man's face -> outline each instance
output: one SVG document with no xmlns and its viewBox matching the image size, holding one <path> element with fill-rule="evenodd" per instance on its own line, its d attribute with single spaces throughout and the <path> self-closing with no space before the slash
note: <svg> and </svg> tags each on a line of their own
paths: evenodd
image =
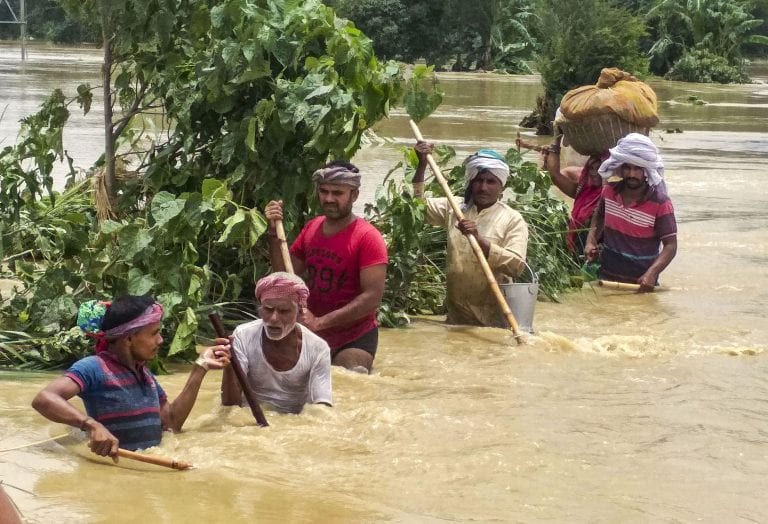
<svg viewBox="0 0 768 524">
<path fill-rule="evenodd" d="M 264 299 L 259 306 L 259 313 L 260 317 L 263 321 L 266 336 L 272 340 L 280 340 L 284 338 L 293 331 L 298 318 L 299 308 L 296 302 L 288 298 L 273 299 Z"/>
<path fill-rule="evenodd" d="M 639 189 L 646 185 L 646 179 L 645 170 L 641 167 L 626 163 L 621 166 L 620 174 L 625 183 L 625 186 L 629 189 Z"/>
<path fill-rule="evenodd" d="M 149 361 L 155 357 L 159 348 L 163 341 L 161 333 L 162 322 L 158 322 L 146 326 L 140 329 L 136 332 L 128 336 L 129 347 L 132 357 L 137 361 Z"/>
<path fill-rule="evenodd" d="M 480 207 L 487 207 L 497 202 L 503 190 L 500 180 L 488 171 L 481 171 L 471 182 L 472 198 L 475 204 Z"/>
<path fill-rule="evenodd" d="M 346 184 L 336 184 L 325 183 L 317 185 L 317 193 L 322 209 L 323 214 L 328 218 L 333 219 L 343 219 L 350 215 L 354 203 L 358 197 L 359 193 L 358 189 Z"/>
</svg>

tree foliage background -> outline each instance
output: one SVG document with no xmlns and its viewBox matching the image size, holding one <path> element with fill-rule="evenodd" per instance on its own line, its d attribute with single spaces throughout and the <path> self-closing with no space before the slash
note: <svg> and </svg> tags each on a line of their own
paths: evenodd
<svg viewBox="0 0 768 524">
<path fill-rule="evenodd" d="M 766 51 L 766 0 L 339 0 L 38 0 L 28 3 L 29 32 L 33 37 L 65 42 L 96 42 L 105 52 L 105 86 L 66 86 L 52 94 L 38 113 L 25 119 L 18 143 L 0 151 L 0 275 L 18 282 L 13 294 L 0 297 L 0 357 L 34 366 L 72 357 L 88 346 L 77 332 L 60 331 L 72 324 L 78 301 L 124 293 L 155 293 L 168 309 L 166 332 L 173 335 L 169 353 L 182 355 L 193 347 L 199 319 L 213 303 L 242 312 L 238 300 L 247 299 L 253 282 L 267 270 L 260 208 L 277 194 L 286 202 L 287 224 L 297 230 L 313 210 L 310 173 L 331 157 L 350 158 L 360 146 L 362 133 L 385 115 L 402 91 L 402 66 L 376 56 L 411 62 L 423 59 L 439 68 L 527 72 L 534 62 L 541 74 L 544 93 L 529 124 L 545 132 L 561 96 L 570 88 L 595 82 L 601 68 L 615 66 L 640 75 L 649 72 L 688 81 L 745 82 L 745 55 Z M 407 225 L 418 219 L 418 207 L 399 186 L 390 185 L 369 210 L 382 228 L 392 230 L 391 247 L 395 250 L 384 312 L 396 324 L 401 312 L 435 309 L 440 297 L 439 242 L 434 233 L 418 236 Z M 105 94 L 105 153 L 82 182 L 62 146 L 62 131 L 75 104 L 87 113 L 97 87 Z M 534 222 L 547 212 L 554 222 L 535 225 L 551 239 L 561 234 L 562 209 L 548 199 L 540 172 L 511 157 L 526 183 L 513 189 Z M 567 283 L 563 253 L 549 251 L 543 238 L 528 251 L 549 274 L 543 276 L 552 296 Z M 54 193 L 51 174 L 54 162 L 64 162 L 71 170 L 67 191 Z M 15 37 L 19 27 L 0 24 L 0 37 Z M 418 248 L 431 255 L 414 261 L 408 250 Z M 20 354 L 22 345 L 35 351 Z"/>
<path fill-rule="evenodd" d="M 383 57 L 412 62 L 423 58 L 429 63 L 442 67 L 450 63 L 453 70 L 465 70 L 472 68 L 487 70 L 501 70 L 514 73 L 529 72 L 527 61 L 532 59 L 536 44 L 535 38 L 529 30 L 533 16 L 534 0 L 481 0 L 474 2 L 455 0 L 326 0 L 343 16 L 352 20 L 372 38 L 377 54 Z"/>
<path fill-rule="evenodd" d="M 18 145 L 0 150 L 0 257 L 5 275 L 19 282 L 13 297 L 3 297 L 3 324 L 36 335 L 52 334 L 73 325 L 77 302 L 90 298 L 106 298 L 124 293 L 154 293 L 167 309 L 165 332 L 172 334 L 169 355 L 192 350 L 200 316 L 209 304 L 249 297 L 254 281 L 269 270 L 261 235 L 267 226 L 260 211 L 269 199 L 281 196 L 286 204 L 287 224 L 300 228 L 311 209 L 311 173 L 331 157 L 348 158 L 360 147 L 361 133 L 384 116 L 401 91 L 401 66 L 376 60 L 370 39 L 319 1 L 93 0 L 64 4 L 76 18 L 102 20 L 105 46 L 111 53 L 109 94 L 118 111 L 105 132 L 115 140 L 119 181 L 108 220 L 98 220 L 88 193 L 98 193 L 107 159 L 102 158 L 92 170 L 93 187 L 78 187 L 58 196 L 52 189 L 50 170 L 55 159 L 66 160 L 60 142 L 71 104 L 76 100 L 87 110 L 91 97 L 91 86 L 80 86 L 70 101 L 58 90 L 35 116 L 26 119 Z"/>
</svg>

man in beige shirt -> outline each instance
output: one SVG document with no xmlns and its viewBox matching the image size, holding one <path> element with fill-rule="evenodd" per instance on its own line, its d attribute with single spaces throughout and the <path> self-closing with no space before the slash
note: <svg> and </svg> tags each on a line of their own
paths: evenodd
<svg viewBox="0 0 768 524">
<path fill-rule="evenodd" d="M 448 233 L 446 310 L 448 323 L 503 327 L 507 327 L 506 321 L 500 312 L 481 267 L 465 235 L 475 235 L 498 283 L 505 283 L 522 272 L 526 255 L 528 238 L 528 227 L 521 215 L 500 200 L 510 171 L 502 156 L 492 150 L 481 150 L 465 160 L 467 182 L 464 198 L 461 205 L 465 216 L 464 220 L 457 220 L 446 197 L 438 198 L 427 198 L 427 222 L 433 225 L 445 227 Z M 423 196 L 427 154 L 431 152 L 433 145 L 420 141 L 415 148 L 419 158 L 419 164 L 413 179 L 414 193 L 417 198 Z M 453 195 L 454 200 L 463 200 Z"/>
</svg>

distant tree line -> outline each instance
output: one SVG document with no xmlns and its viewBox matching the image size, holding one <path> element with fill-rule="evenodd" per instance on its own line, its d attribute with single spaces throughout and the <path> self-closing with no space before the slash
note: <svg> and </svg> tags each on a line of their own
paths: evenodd
<svg viewBox="0 0 768 524">
<path fill-rule="evenodd" d="M 545 93 L 538 103 L 537 111 L 525 123 L 546 132 L 547 124 L 564 93 L 574 87 L 595 82 L 602 67 L 617 67 L 641 76 L 650 73 L 680 81 L 733 83 L 749 81 L 745 68 L 747 56 L 764 56 L 768 47 L 768 0 L 332 0 L 322 0 L 341 16 L 350 20 L 371 39 L 377 56 L 411 63 L 423 60 L 441 70 L 528 73 L 534 68 L 541 73 Z M 32 37 L 67 43 L 100 41 L 99 24 L 72 20 L 61 8 L 61 0 L 28 0 L 28 32 Z M 13 37 L 19 33 L 16 26 L 0 25 L 0 37 Z M 10 0 L 11 5 L 18 6 L 18 0 Z"/>
<path fill-rule="evenodd" d="M 101 41 L 101 28 L 96 24 L 88 24 L 81 20 L 77 20 L 70 16 L 63 8 L 59 0 L 26 0 L 27 22 L 27 35 L 31 38 L 65 44 L 96 43 Z M 0 39 L 17 39 L 19 35 L 19 26 L 12 24 L 0 24 Z M 0 20 L 12 20 L 8 8 L 4 2 L 0 2 Z M 19 0 L 9 0 L 15 14 L 19 17 Z"/>
<path fill-rule="evenodd" d="M 491 70 L 526 74 L 534 63 L 539 71 L 550 70 L 561 77 L 547 82 L 572 87 L 576 69 L 589 71 L 584 76 L 594 81 L 596 66 L 615 65 L 639 74 L 649 73 L 687 81 L 737 82 L 747 80 L 744 71 L 745 56 L 765 56 L 768 49 L 768 0 L 473 0 L 324 0 L 341 15 L 351 20 L 372 39 L 378 57 L 409 62 L 423 60 L 447 71 Z M 99 22 L 90 23 L 68 17 L 59 0 L 27 0 L 28 36 L 58 43 L 87 43 L 101 41 Z M 18 26 L 0 23 L 0 38 L 18 38 Z M 0 19 L 10 19 L 8 9 L 3 2 L 0 6 Z M 20 0 L 9 0 L 17 14 Z"/>
<path fill-rule="evenodd" d="M 422 59 L 443 70 L 497 70 L 514 73 L 528 72 L 530 63 L 540 72 L 545 93 L 538 101 L 536 111 L 523 123 L 545 133 L 563 94 L 574 87 L 595 82 L 602 67 L 617 67 L 641 76 L 650 73 L 680 81 L 733 83 L 749 81 L 745 68 L 747 56 L 763 56 L 768 46 L 768 0 L 475 0 L 325 0 L 342 16 L 350 19 L 372 38 L 375 49 L 380 56 L 411 62 Z"/>
</svg>

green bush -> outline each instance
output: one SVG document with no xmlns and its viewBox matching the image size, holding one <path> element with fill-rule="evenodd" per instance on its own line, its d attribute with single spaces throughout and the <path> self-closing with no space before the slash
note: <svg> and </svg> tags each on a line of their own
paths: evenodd
<svg viewBox="0 0 768 524">
<path fill-rule="evenodd" d="M 693 49 L 685 52 L 665 76 L 666 79 L 690 82 L 719 83 L 742 83 L 750 81 L 742 67 L 729 64 L 724 57 L 716 55 L 705 49 Z"/>
</svg>

